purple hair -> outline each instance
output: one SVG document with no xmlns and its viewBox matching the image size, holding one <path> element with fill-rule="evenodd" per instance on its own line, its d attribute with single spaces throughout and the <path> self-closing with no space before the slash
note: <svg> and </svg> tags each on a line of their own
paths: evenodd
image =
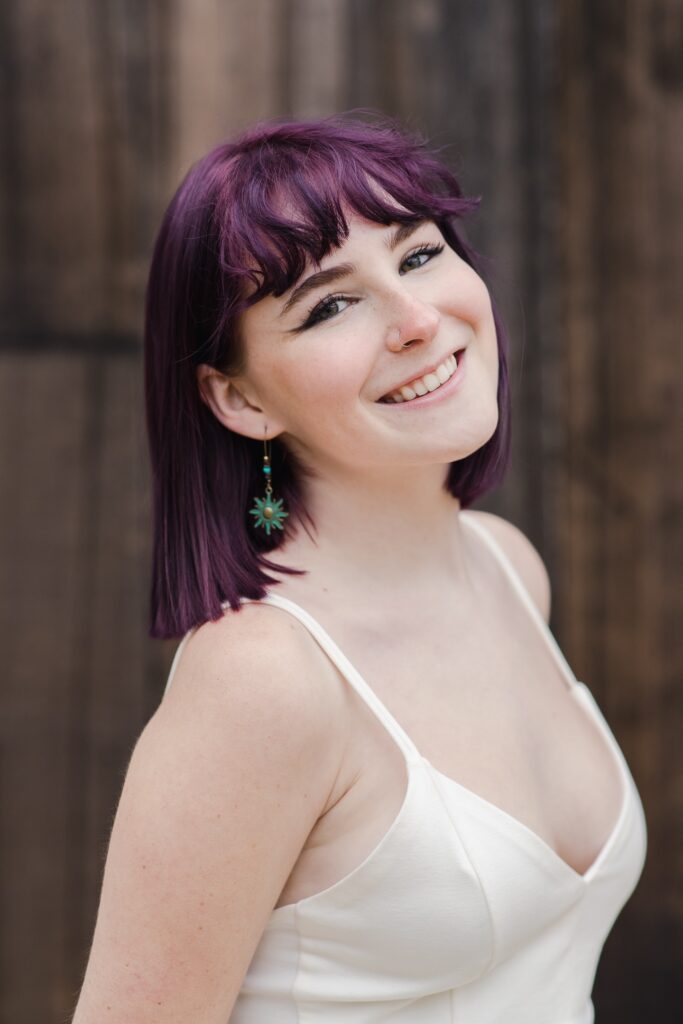
<svg viewBox="0 0 683 1024">
<path fill-rule="evenodd" d="M 318 262 L 349 235 L 343 207 L 382 225 L 432 218 L 451 247 L 481 275 L 482 260 L 456 229 L 456 221 L 479 206 L 480 198 L 464 198 L 457 180 L 417 134 L 411 134 L 395 120 L 371 111 L 372 121 L 360 120 L 348 113 L 307 121 L 270 120 L 253 125 L 232 141 L 219 144 L 190 168 L 168 206 L 154 247 L 146 295 L 144 364 L 146 415 L 153 478 L 153 552 L 150 637 L 174 638 L 203 622 L 220 618 L 225 602 L 236 611 L 243 596 L 259 600 L 276 581 L 265 570 L 302 574 L 267 559 L 266 554 L 279 546 L 298 523 L 313 522 L 304 502 L 306 470 L 282 442 L 272 439 L 271 460 L 278 493 L 290 513 L 283 530 L 267 535 L 255 529 L 247 510 L 261 487 L 262 442 L 232 432 L 220 423 L 200 397 L 195 368 L 203 362 L 228 375 L 244 373 L 246 355 L 236 325 L 239 314 L 268 294 L 278 297 L 293 286 L 311 261 Z M 498 425 L 492 437 L 475 453 L 450 465 L 445 488 L 465 507 L 502 481 L 510 456 L 510 400 L 507 361 L 508 338 L 493 302 L 499 356 Z M 400 211 L 381 198 L 373 182 L 410 212 Z M 282 215 L 284 206 L 297 211 L 295 221 Z"/>
</svg>

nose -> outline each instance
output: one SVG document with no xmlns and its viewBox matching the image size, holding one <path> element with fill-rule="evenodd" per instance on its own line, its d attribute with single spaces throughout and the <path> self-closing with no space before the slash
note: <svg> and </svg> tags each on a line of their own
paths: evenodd
<svg viewBox="0 0 683 1024">
<path fill-rule="evenodd" d="M 392 351 L 398 351 L 403 348 L 410 347 L 420 342 L 431 342 L 438 331 L 441 317 L 438 311 L 433 305 L 421 301 L 415 296 L 406 291 L 396 291 L 392 297 L 393 320 L 387 330 L 386 339 L 387 347 Z"/>
</svg>

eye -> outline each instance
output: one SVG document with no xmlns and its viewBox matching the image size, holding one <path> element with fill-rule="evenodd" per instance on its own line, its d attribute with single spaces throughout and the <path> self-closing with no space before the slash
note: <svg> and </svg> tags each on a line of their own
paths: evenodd
<svg viewBox="0 0 683 1024">
<path fill-rule="evenodd" d="M 303 323 L 299 326 L 298 330 L 304 330 L 311 327 L 320 322 L 334 318 L 339 313 L 334 311 L 334 307 L 343 302 L 354 303 L 358 301 L 342 294 L 328 295 L 310 309 Z M 436 245 L 423 245 L 407 255 L 400 266 L 404 266 L 411 261 L 423 256 L 428 258 L 409 269 L 418 269 L 435 256 L 442 252 L 444 248 L 443 244 Z"/>
<path fill-rule="evenodd" d="M 442 252 L 444 248 L 443 243 L 438 245 L 422 246 L 405 257 L 403 264 L 420 256 L 425 256 L 432 257 Z M 420 263 L 417 267 L 424 265 L 424 263 Z"/>
<path fill-rule="evenodd" d="M 300 329 L 304 329 L 322 321 L 330 319 L 335 315 L 334 307 L 341 303 L 354 301 L 341 294 L 328 296 L 312 308 L 309 312 L 305 320 Z"/>
</svg>

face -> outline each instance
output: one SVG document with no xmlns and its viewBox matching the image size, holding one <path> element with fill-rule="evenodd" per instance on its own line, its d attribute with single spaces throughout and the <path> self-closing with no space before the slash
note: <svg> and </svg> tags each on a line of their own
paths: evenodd
<svg viewBox="0 0 683 1024">
<path fill-rule="evenodd" d="M 398 224 L 383 226 L 348 213 L 350 232 L 342 246 L 328 254 L 319 265 L 310 265 L 295 286 L 279 298 L 268 296 L 246 311 L 240 320 L 247 369 L 243 377 L 234 379 L 232 394 L 223 393 L 219 408 L 226 426 L 257 439 L 279 436 L 313 470 L 381 473 L 404 467 L 451 462 L 475 452 L 492 436 L 498 421 L 497 397 L 498 357 L 495 327 L 488 290 L 477 273 L 448 246 L 439 228 L 430 220 L 397 234 Z M 382 400 L 406 383 L 437 369 L 446 360 L 446 367 L 412 388 L 415 395 L 427 388 L 425 396 L 393 403 Z M 305 283 L 311 275 L 343 265 L 344 277 Z M 440 378 L 452 372 L 455 352 L 461 363 L 452 378 L 441 385 Z"/>
</svg>

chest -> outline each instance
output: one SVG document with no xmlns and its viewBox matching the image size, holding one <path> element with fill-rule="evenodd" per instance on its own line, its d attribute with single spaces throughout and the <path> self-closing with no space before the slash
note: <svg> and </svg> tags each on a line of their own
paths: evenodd
<svg viewBox="0 0 683 1024">
<path fill-rule="evenodd" d="M 388 711 L 436 771 L 526 826 L 578 872 L 583 873 L 598 855 L 618 817 L 621 799 L 621 781 L 612 751 L 599 727 L 572 693 L 546 640 L 519 604 L 502 598 L 495 602 L 488 593 L 485 610 L 436 615 L 434 609 L 424 609 L 395 629 L 370 616 L 362 622 L 320 610 L 318 618 Z M 300 899 L 333 884 L 354 868 L 377 846 L 398 814 L 406 793 L 407 777 L 404 756 L 385 726 L 353 688 L 349 688 L 347 752 L 340 773 L 339 798 L 316 824 L 280 898 L 280 904 Z"/>
</svg>

